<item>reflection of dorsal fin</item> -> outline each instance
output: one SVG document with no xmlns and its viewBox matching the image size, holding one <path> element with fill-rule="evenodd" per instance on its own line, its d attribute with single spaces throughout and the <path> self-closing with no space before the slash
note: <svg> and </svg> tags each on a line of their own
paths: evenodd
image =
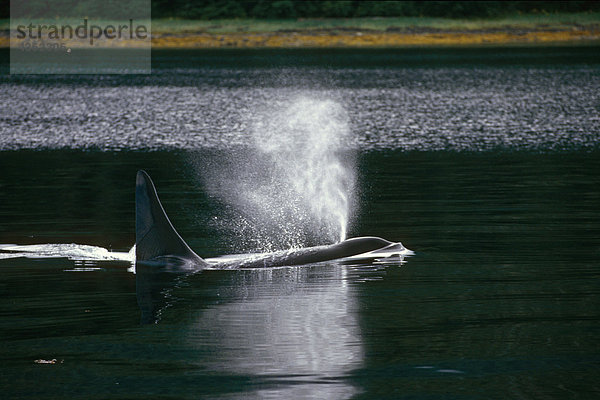
<svg viewBox="0 0 600 400">
<path fill-rule="evenodd" d="M 141 170 L 137 172 L 136 185 L 136 262 L 150 261 L 162 257 L 173 257 L 192 262 L 201 266 L 208 264 L 194 253 L 179 235 L 169 220 L 161 204 L 152 181 L 148 174 Z"/>
</svg>

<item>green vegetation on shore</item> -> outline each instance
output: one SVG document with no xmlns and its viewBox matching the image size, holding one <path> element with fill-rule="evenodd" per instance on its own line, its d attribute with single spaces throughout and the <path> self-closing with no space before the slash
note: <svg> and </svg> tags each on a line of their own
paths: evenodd
<svg viewBox="0 0 600 400">
<path fill-rule="evenodd" d="M 332 18 L 322 19 L 280 20 L 229 19 L 217 20 L 161 19 L 152 19 L 152 32 L 157 33 L 165 33 L 180 34 L 193 32 L 218 33 L 263 32 L 293 31 L 298 32 L 316 30 L 351 30 L 374 31 L 407 30 L 438 30 L 442 31 L 469 30 L 524 29 L 529 30 L 542 29 L 546 30 L 567 29 L 572 26 L 585 26 L 600 25 L 600 12 L 591 13 L 570 13 L 514 15 L 497 18 L 468 18 L 458 19 L 423 17 Z"/>
<path fill-rule="evenodd" d="M 600 11 L 587 12 L 517 13 L 495 17 L 482 17 L 454 18 L 425 16 L 415 17 L 310 18 L 282 19 L 260 19 L 246 18 L 205 20 L 201 19 L 167 18 L 152 18 L 151 27 L 153 48 L 284 48 L 311 47 L 379 47 L 468 45 L 539 45 L 543 44 L 596 45 L 600 42 Z M 0 19 L 0 47 L 9 47 L 10 19 Z M 81 17 L 72 16 L 55 20 L 75 25 L 81 23 Z M 42 17 L 25 20 L 34 23 L 47 24 L 49 19 Z M 115 20 L 93 18 L 104 26 L 115 24 Z"/>
<path fill-rule="evenodd" d="M 152 19 L 152 32 L 159 34 L 179 34 L 203 32 L 207 33 L 276 32 L 292 31 L 297 32 L 319 30 L 354 30 L 383 32 L 388 31 L 434 30 L 447 31 L 461 30 L 476 31 L 514 29 L 534 30 L 538 29 L 549 30 L 563 30 L 575 26 L 589 27 L 594 25 L 600 30 L 600 12 L 587 12 L 583 13 L 525 14 L 517 14 L 496 18 L 462 18 L 406 17 L 336 18 L 310 19 L 291 20 L 287 19 L 275 20 L 240 19 L 198 20 L 167 18 Z M 0 19 L 0 30 L 9 30 L 10 19 Z"/>
<path fill-rule="evenodd" d="M 331 18 L 384 17 L 433 17 L 456 18 L 493 18 L 518 13 L 542 13 L 600 11 L 600 4 L 596 1 L 361 1 L 339 0 L 335 1 L 319 0 L 163 0 L 152 0 L 152 15 L 156 17 L 171 17 L 207 20 L 241 18 L 266 19 Z"/>
<path fill-rule="evenodd" d="M 62 17 L 79 17 L 86 15 L 95 18 L 111 19 L 117 16 L 151 15 L 156 19 L 227 20 L 236 19 L 265 20 L 331 18 L 401 17 L 445 18 L 500 18 L 516 14 L 540 14 L 600 12 L 600 1 L 389 1 L 325 0 L 130 0 L 126 2 L 109 0 L 62 0 L 58 1 L 38 0 L 28 0 L 21 2 L 0 1 L 0 19 L 9 18 L 12 11 L 23 17 L 30 18 L 55 16 Z"/>
</svg>

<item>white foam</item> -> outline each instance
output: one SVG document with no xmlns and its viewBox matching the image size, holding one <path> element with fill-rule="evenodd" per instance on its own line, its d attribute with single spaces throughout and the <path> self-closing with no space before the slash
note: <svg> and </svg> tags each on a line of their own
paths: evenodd
<svg viewBox="0 0 600 400">
<path fill-rule="evenodd" d="M 71 243 L 69 244 L 44 244 L 26 245 L 0 244 L 0 258 L 3 259 L 24 257 L 27 258 L 66 258 L 70 260 L 81 261 L 122 261 L 135 262 L 135 252 L 133 247 L 129 252 L 123 252 L 111 251 L 103 247 Z"/>
</svg>

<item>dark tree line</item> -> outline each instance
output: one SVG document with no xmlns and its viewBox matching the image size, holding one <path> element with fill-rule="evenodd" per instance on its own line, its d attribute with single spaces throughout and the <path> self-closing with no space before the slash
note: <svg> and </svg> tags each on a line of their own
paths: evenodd
<svg viewBox="0 0 600 400">
<path fill-rule="evenodd" d="M 417 16 L 430 17 L 461 18 L 478 17 L 497 17 L 515 13 L 600 11 L 600 1 L 413 1 L 366 1 L 280 0 L 151 0 L 152 16 L 154 18 L 225 19 L 243 18 L 264 19 L 331 18 L 374 17 L 413 17 Z M 48 16 L 48 12 L 63 15 L 91 10 L 104 16 L 119 15 L 135 1 L 109 0 L 102 1 L 96 0 L 25 0 L 23 4 L 40 15 Z M 9 0 L 1 0 L 0 5 L 0 18 L 10 18 Z"/>
<path fill-rule="evenodd" d="M 600 1 L 316 1 L 286 0 L 272 1 L 262 0 L 254 1 L 232 0 L 152 0 L 153 17 L 176 17 L 198 19 L 241 18 L 272 19 L 322 18 L 383 17 L 398 16 L 412 17 L 416 16 L 453 18 L 472 17 L 496 17 L 513 13 L 558 12 L 575 12 L 600 10 Z"/>
</svg>

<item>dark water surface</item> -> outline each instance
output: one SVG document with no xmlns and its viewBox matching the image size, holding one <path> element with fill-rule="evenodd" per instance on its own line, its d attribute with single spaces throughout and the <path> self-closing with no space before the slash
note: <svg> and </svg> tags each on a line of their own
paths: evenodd
<svg viewBox="0 0 600 400">
<path fill-rule="evenodd" d="M 299 52 L 155 52 L 155 73 L 148 77 L 22 77 L 0 76 L 0 244 L 52 244 L 32 252 L 41 258 L 13 257 L 0 246 L 0 380 L 3 398 L 69 398 L 86 399 L 213 398 L 566 399 L 600 397 L 600 106 L 600 65 L 597 48 L 559 48 L 348 52 L 330 54 Z M 297 95 L 311 100 L 330 99 L 348 111 L 353 140 L 351 147 L 358 179 L 350 236 L 374 235 L 401 242 L 416 254 L 397 265 L 343 265 L 333 263 L 267 270 L 208 271 L 185 277 L 165 277 L 152 283 L 160 307 L 156 324 L 142 324 L 134 275 L 125 257 L 116 262 L 105 249 L 126 253 L 134 243 L 134 173 L 142 167 L 152 175 L 170 219 L 193 249 L 205 257 L 258 250 L 219 220 L 233 216 L 232 206 L 207 189 L 206 176 L 224 164 L 236 163 L 252 151 L 250 135 L 255 114 Z M 58 246 L 72 243 L 98 246 L 93 248 Z"/>
</svg>

